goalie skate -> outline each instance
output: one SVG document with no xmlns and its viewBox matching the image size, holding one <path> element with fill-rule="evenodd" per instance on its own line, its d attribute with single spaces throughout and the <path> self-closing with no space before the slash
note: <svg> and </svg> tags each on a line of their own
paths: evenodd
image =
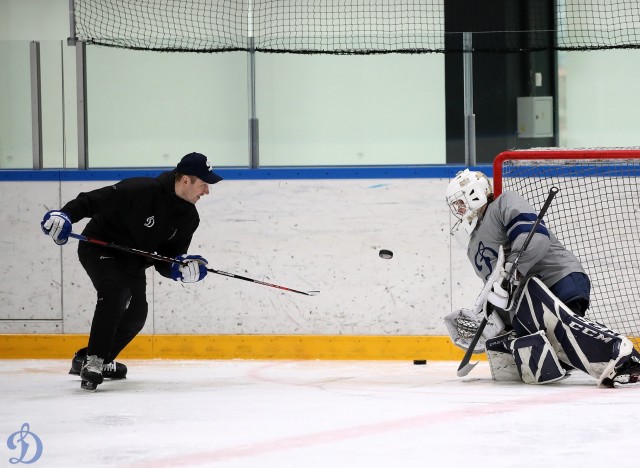
<svg viewBox="0 0 640 468">
<path fill-rule="evenodd" d="M 607 378 L 603 380 L 602 385 L 612 388 L 619 388 L 640 387 L 640 358 L 634 354 L 617 369 L 613 378 Z"/>
</svg>

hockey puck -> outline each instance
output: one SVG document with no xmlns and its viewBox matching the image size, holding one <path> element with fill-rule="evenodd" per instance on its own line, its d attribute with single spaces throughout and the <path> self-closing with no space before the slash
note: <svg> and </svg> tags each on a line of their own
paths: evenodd
<svg viewBox="0 0 640 468">
<path fill-rule="evenodd" d="M 413 361 L 414 365 L 426 365 L 427 363 L 427 361 L 425 360 L 415 360 Z"/>
<path fill-rule="evenodd" d="M 380 258 L 385 259 L 389 259 L 393 258 L 393 252 L 389 250 L 383 249 L 379 251 L 379 254 Z"/>
</svg>

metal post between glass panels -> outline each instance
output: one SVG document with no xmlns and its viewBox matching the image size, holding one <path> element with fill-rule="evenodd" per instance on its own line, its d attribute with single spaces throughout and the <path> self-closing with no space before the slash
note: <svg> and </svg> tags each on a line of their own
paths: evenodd
<svg viewBox="0 0 640 468">
<path fill-rule="evenodd" d="M 41 88 L 41 73 L 40 50 L 40 44 L 37 40 L 30 42 L 30 61 L 31 95 L 32 138 L 33 169 L 42 169 L 43 165 L 43 157 L 42 153 L 43 149 L 42 140 L 42 111 Z"/>
<path fill-rule="evenodd" d="M 476 149 L 475 126 L 475 116 L 473 112 L 473 58 L 472 33 L 466 31 L 463 35 L 463 66 L 464 88 L 464 105 L 465 149 L 465 166 L 476 166 Z"/>
</svg>

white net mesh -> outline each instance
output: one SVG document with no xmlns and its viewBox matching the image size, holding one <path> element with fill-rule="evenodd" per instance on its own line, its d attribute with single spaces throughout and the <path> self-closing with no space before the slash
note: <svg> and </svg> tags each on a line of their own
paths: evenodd
<svg viewBox="0 0 640 468">
<path fill-rule="evenodd" d="M 561 188 L 545 217 L 545 222 L 565 246 L 579 257 L 590 277 L 592 284 L 591 306 L 586 316 L 628 336 L 640 337 L 640 299 L 637 293 L 640 283 L 640 150 L 636 148 L 565 150 L 556 147 L 503 153 L 494 162 L 494 182 L 497 195 L 506 189 L 521 193 L 537 210 L 541 207 L 551 187 Z"/>
</svg>

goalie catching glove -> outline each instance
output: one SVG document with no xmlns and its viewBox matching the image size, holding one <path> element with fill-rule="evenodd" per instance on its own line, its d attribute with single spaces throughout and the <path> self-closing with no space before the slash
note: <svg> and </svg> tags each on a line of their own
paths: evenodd
<svg viewBox="0 0 640 468">
<path fill-rule="evenodd" d="M 478 327 L 484 316 L 484 310 L 477 313 L 474 310 L 462 308 L 455 311 L 447 315 L 444 320 L 449 334 L 455 346 L 467 351 L 478 329 Z M 473 354 L 484 353 L 486 340 L 496 337 L 504 330 L 504 323 L 498 314 L 492 314 L 487 318 L 488 322 L 482 333 L 481 337 L 473 350 Z"/>
<path fill-rule="evenodd" d="M 181 281 L 184 283 L 193 283 L 204 279 L 208 272 L 206 267 L 208 263 L 204 258 L 198 255 L 181 255 L 176 258 L 182 263 L 173 263 L 170 270 L 171 278 L 175 281 Z"/>
</svg>

